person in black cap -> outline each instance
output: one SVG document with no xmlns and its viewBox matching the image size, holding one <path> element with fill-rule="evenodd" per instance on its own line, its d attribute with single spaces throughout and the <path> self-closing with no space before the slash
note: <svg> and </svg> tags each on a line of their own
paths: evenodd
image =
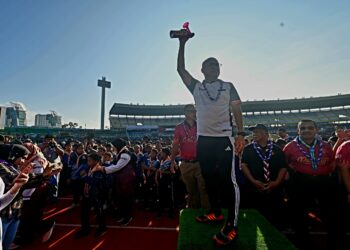
<svg viewBox="0 0 350 250">
<path fill-rule="evenodd" d="M 284 155 L 282 150 L 269 139 L 269 135 L 267 127 L 262 124 L 257 124 L 256 126 L 248 128 L 253 134 L 253 142 L 244 148 L 242 158 L 242 170 L 248 180 L 246 188 L 246 194 L 247 200 L 245 201 L 248 207 L 256 209 L 260 212 L 277 227 L 281 228 L 283 201 L 283 195 L 282 184 L 285 178 L 287 166 Z"/>
</svg>

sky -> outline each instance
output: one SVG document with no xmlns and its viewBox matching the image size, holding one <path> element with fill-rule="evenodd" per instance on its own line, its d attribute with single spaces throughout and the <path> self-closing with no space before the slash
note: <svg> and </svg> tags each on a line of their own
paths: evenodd
<svg viewBox="0 0 350 250">
<path fill-rule="evenodd" d="M 242 100 L 264 100 L 324 96 L 350 93 L 350 1 L 294 0 L 287 1 L 257 0 L 175 0 L 49 0 L 0 0 L 0 104 L 18 100 L 26 105 L 29 115 L 29 125 L 33 125 L 35 113 L 47 113 L 52 109 L 63 116 L 63 123 L 73 121 L 86 128 L 100 128 L 101 89 L 97 87 L 97 80 L 105 76 L 113 85 L 106 92 L 106 125 L 109 125 L 108 113 L 113 103 L 154 104 L 176 104 L 193 103 L 192 96 L 182 83 L 176 71 L 178 40 L 169 38 L 169 30 L 180 29 L 185 21 L 189 21 L 191 30 L 196 34 L 186 45 L 186 67 L 195 78 L 202 79 L 201 62 L 208 57 L 216 57 L 222 65 L 220 79 L 234 83 Z"/>
</svg>

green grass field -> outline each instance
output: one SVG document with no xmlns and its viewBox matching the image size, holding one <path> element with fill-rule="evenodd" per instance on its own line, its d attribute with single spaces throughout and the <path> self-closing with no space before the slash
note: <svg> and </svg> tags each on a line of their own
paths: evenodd
<svg viewBox="0 0 350 250">
<path fill-rule="evenodd" d="M 195 221 L 195 217 L 201 214 L 202 210 L 188 209 L 183 209 L 180 215 L 180 229 L 178 241 L 178 250 L 200 250 L 223 249 L 230 249 L 251 250 L 256 249 L 263 250 L 267 249 L 272 250 L 296 250 L 296 247 L 282 234 L 276 229 L 258 212 L 254 210 L 241 210 L 240 212 L 238 226 L 238 238 L 231 245 L 219 248 L 215 246 L 212 236 L 219 231 L 223 224 L 203 224 Z M 226 217 L 227 211 L 223 211 Z"/>
</svg>

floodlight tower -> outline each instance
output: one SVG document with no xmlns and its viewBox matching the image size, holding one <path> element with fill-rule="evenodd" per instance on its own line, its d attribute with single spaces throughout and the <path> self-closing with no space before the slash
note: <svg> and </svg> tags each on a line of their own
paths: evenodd
<svg viewBox="0 0 350 250">
<path fill-rule="evenodd" d="M 105 104 L 105 89 L 107 88 L 111 88 L 111 83 L 110 81 L 106 81 L 106 77 L 102 77 L 102 80 L 98 80 L 98 82 L 97 86 L 102 88 L 101 103 L 101 130 L 104 130 L 104 126 Z"/>
</svg>

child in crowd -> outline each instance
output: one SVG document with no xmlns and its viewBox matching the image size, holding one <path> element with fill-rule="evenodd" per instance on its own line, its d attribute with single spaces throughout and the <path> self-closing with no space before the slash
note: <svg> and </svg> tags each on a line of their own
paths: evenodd
<svg viewBox="0 0 350 250">
<path fill-rule="evenodd" d="M 81 196 L 82 196 L 84 184 L 80 176 L 80 171 L 84 169 L 86 170 L 88 168 L 87 163 L 87 155 L 84 149 L 84 145 L 80 143 L 76 146 L 76 150 L 71 153 L 70 158 L 69 164 L 71 171 L 71 185 L 73 193 L 73 205 L 71 206 L 75 206 L 79 204 Z"/>
<path fill-rule="evenodd" d="M 113 174 L 108 174 L 110 175 L 106 175 L 106 198 L 104 206 L 104 210 L 112 206 L 111 205 L 113 200 L 112 193 L 113 195 L 114 182 L 114 178 L 115 178 Z M 110 152 L 105 152 L 103 156 L 103 162 L 102 166 L 107 167 L 111 166 L 113 162 L 113 154 Z"/>
<path fill-rule="evenodd" d="M 146 177 L 145 192 L 145 207 L 147 210 L 154 207 L 156 203 L 157 192 L 157 188 L 155 180 L 156 173 L 159 168 L 160 168 L 160 162 L 157 158 L 158 152 L 159 151 L 155 148 L 151 150 L 149 162 L 149 166 L 144 166 L 144 173 Z"/>
<path fill-rule="evenodd" d="M 69 188 L 69 182 L 71 174 L 71 169 L 69 165 L 70 157 L 70 156 L 73 151 L 72 147 L 72 143 L 69 139 L 64 146 L 64 153 L 61 159 L 62 165 L 63 163 L 63 168 L 60 174 L 59 190 L 59 194 L 61 195 L 65 195 L 68 194 Z"/>
<path fill-rule="evenodd" d="M 95 233 L 95 237 L 102 235 L 107 229 L 105 223 L 104 217 L 103 206 L 105 200 L 106 184 L 105 174 L 102 172 L 101 163 L 101 156 L 96 153 L 91 153 L 88 157 L 88 171 L 82 169 L 80 172 L 80 176 L 84 183 L 84 189 L 83 196 L 81 204 L 81 230 L 76 233 L 76 237 L 80 237 L 90 234 L 89 214 L 92 207 L 96 215 L 96 218 L 98 223 L 98 227 Z"/>
<path fill-rule="evenodd" d="M 170 170 L 171 165 L 171 161 L 170 157 L 171 153 L 170 149 L 165 147 L 166 148 L 162 148 L 161 155 L 161 161 L 160 168 L 157 170 L 155 179 L 158 187 L 158 196 L 159 204 L 158 217 L 160 217 L 165 209 L 169 209 L 168 214 L 169 217 L 173 217 L 174 200 L 173 179 L 173 175 Z"/>
</svg>

